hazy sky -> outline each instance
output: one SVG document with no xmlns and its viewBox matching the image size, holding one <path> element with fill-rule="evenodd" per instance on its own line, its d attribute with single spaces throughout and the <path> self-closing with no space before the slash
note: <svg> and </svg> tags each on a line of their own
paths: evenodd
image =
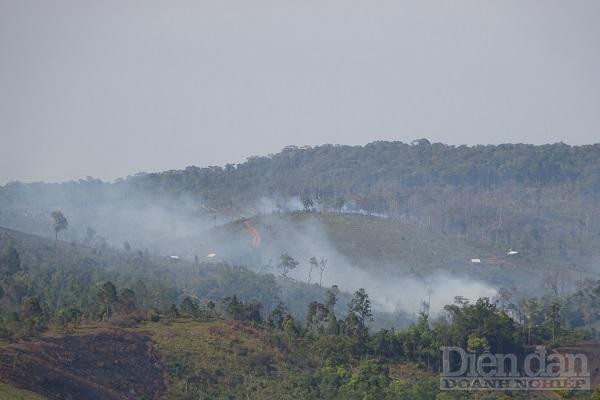
<svg viewBox="0 0 600 400">
<path fill-rule="evenodd" d="M 398 1 L 303 0 L 293 1 L 239 1 L 13 0 L 0 0 L 0 184 L 13 180 L 66 180 L 90 175 L 107 180 L 137 172 L 240 162 L 250 155 L 272 153 L 289 144 L 363 144 L 376 140 L 411 140 L 422 137 L 453 144 L 517 142 L 582 144 L 600 141 L 600 0 Z"/>
</svg>

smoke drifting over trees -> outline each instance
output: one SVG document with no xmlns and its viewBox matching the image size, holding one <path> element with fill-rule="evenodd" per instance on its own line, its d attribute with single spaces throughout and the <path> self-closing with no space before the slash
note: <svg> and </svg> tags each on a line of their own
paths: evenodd
<svg viewBox="0 0 600 400">
<path fill-rule="evenodd" d="M 0 224 L 33 233 L 58 236 L 90 246 L 115 247 L 181 257 L 190 260 L 210 254 L 223 261 L 325 287 L 336 285 L 348 293 L 364 286 L 372 295 L 375 309 L 392 312 L 397 308 L 417 312 L 425 300 L 435 312 L 458 295 L 473 299 L 483 296 L 492 297 L 499 288 L 509 287 L 516 294 L 520 289 L 520 276 L 549 265 L 549 272 L 537 275 L 547 283 L 552 270 L 566 267 L 588 277 L 598 256 L 590 243 L 600 234 L 600 220 L 596 206 L 600 167 L 596 167 L 598 146 L 572 147 L 560 144 L 548 146 L 505 145 L 499 146 L 456 147 L 419 141 L 411 144 L 377 142 L 364 147 L 324 146 L 313 148 L 287 148 L 277 155 L 251 158 L 245 163 L 234 166 L 187 169 L 156 174 L 140 174 L 111 184 L 92 179 L 62 184 L 9 184 L 0 189 Z M 263 243 L 252 239 L 239 221 L 251 217 Z M 511 259 L 505 256 L 508 247 L 519 248 L 519 255 Z M 482 260 L 481 269 L 473 268 L 472 257 Z M 575 282 L 564 280 L 561 285 L 572 288 Z M 53 209 L 62 214 L 52 214 L 53 225 L 47 223 Z M 286 255 L 295 262 L 285 263 L 281 255 Z"/>
</svg>

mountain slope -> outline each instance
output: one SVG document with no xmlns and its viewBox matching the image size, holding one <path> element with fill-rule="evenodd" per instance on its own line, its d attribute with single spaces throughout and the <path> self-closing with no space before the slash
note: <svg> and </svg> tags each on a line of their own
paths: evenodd
<svg viewBox="0 0 600 400">
<path fill-rule="evenodd" d="M 574 274 L 593 273 L 593 258 L 580 255 L 577 259 L 581 268 L 576 269 L 552 258 L 517 247 L 518 254 L 507 255 L 509 248 L 500 249 L 495 246 L 455 235 L 441 234 L 433 230 L 385 218 L 364 215 L 323 212 L 295 212 L 256 216 L 249 219 L 239 220 L 211 230 L 210 237 L 202 245 L 217 252 L 219 257 L 235 260 L 257 268 L 265 268 L 277 274 L 276 266 L 282 253 L 288 253 L 301 263 L 295 276 L 299 280 L 308 280 L 309 257 L 326 258 L 329 265 L 323 274 L 328 285 L 336 282 L 341 276 L 335 270 L 346 271 L 342 265 L 351 265 L 367 272 L 371 278 L 383 277 L 390 279 L 414 278 L 425 280 L 442 275 L 482 280 L 498 288 L 502 287 L 527 289 L 524 285 L 538 285 L 532 289 L 540 292 L 543 278 L 552 271 L 561 268 Z M 261 240 L 259 247 L 253 247 L 253 237 L 246 225 L 249 221 L 260 234 Z M 313 282 L 320 277 L 318 271 L 313 271 L 311 277 Z M 471 259 L 479 259 L 477 264 Z"/>
<path fill-rule="evenodd" d="M 512 247 L 527 251 L 537 258 L 553 259 L 559 265 L 578 265 L 578 256 L 593 256 L 600 233 L 600 145 L 570 146 L 561 143 L 541 146 L 514 144 L 482 146 L 452 146 L 420 140 L 411 145 L 398 142 L 376 142 L 363 146 L 339 146 L 327 145 L 310 148 L 289 147 L 277 154 L 264 157 L 252 157 L 243 163 L 221 167 L 189 167 L 184 170 L 135 175 L 111 184 L 92 179 L 60 184 L 8 184 L 0 189 L 0 225 L 41 234 L 52 234 L 49 219 L 51 210 L 60 209 L 73 221 L 73 231 L 65 232 L 71 238 L 84 237 L 86 225 L 94 227 L 112 240 L 138 240 L 152 247 L 159 247 L 162 239 L 212 225 L 213 221 L 220 223 L 232 217 L 303 207 L 298 198 L 309 200 L 318 210 L 344 211 L 385 215 L 405 223 L 426 228 L 437 233 L 457 235 L 501 253 Z M 142 228 L 132 232 L 133 225 Z"/>
<path fill-rule="evenodd" d="M 207 398 L 256 399 L 338 399 L 338 387 L 352 378 L 358 380 L 365 379 L 361 359 L 360 347 L 352 338 L 327 336 L 312 339 L 297 337 L 294 333 L 220 319 L 202 321 L 185 318 L 176 318 L 155 322 L 146 322 L 131 328 L 117 329 L 102 323 L 78 326 L 71 334 L 46 335 L 33 339 L 20 340 L 0 347 L 0 360 L 14 363 L 14 355 L 18 351 L 20 355 L 15 368 L 7 368 L 0 362 L 0 378 L 8 382 L 0 386 L 0 395 L 18 393 L 23 400 L 60 400 L 69 398 L 107 400 L 146 400 L 153 399 L 176 400 Z M 411 364 L 392 361 L 378 368 L 382 382 L 374 385 L 395 383 L 407 390 L 420 382 L 426 384 L 427 391 L 437 391 L 436 382 L 431 373 Z M 5 400 L 16 400 L 20 397 L 9 397 Z M 26 373 L 27 368 L 35 373 Z M 28 390 L 19 390 L 14 385 Z M 377 363 L 372 359 L 369 365 Z"/>
</svg>

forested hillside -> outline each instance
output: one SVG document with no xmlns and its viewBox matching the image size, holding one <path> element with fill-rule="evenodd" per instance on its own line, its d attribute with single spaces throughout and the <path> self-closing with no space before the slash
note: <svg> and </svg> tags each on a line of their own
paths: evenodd
<svg viewBox="0 0 600 400">
<path fill-rule="evenodd" d="M 0 228 L 0 271 L 2 275 L 0 285 L 0 303 L 4 310 L 18 310 L 25 299 L 33 299 L 46 314 L 68 319 L 72 309 L 78 310 L 77 315 L 91 316 L 107 312 L 97 302 L 98 285 L 110 281 L 115 287 L 128 291 L 135 297 L 137 305 L 148 309 L 166 310 L 173 304 L 177 304 L 186 296 L 207 301 L 218 301 L 225 297 L 235 295 L 245 301 L 259 302 L 267 309 L 274 309 L 282 300 L 282 295 L 299 301 L 289 301 L 291 308 L 304 311 L 305 305 L 301 299 L 305 296 L 313 296 L 323 291 L 319 288 L 304 287 L 293 284 L 285 286 L 290 294 L 283 292 L 273 275 L 257 274 L 244 268 L 220 263 L 193 262 L 154 255 L 145 251 L 133 249 L 129 251 L 119 250 L 98 243 L 88 246 L 55 241 Z M 3 327 L 10 330 L 10 324 Z"/>
<path fill-rule="evenodd" d="M 247 162 L 233 166 L 201 168 L 191 167 L 184 170 L 139 175 L 121 183 L 156 193 L 197 195 L 213 207 L 240 209 L 253 207 L 260 212 L 261 198 L 283 199 L 293 196 L 312 200 L 317 207 L 354 212 L 377 213 L 430 228 L 440 232 L 460 235 L 504 247 L 513 246 L 567 260 L 574 254 L 583 255 L 590 250 L 585 244 L 600 237 L 600 212 L 596 206 L 600 192 L 600 145 L 574 146 L 559 144 L 539 146 L 514 144 L 491 146 L 450 146 L 421 140 L 411 145 L 401 143 L 377 142 L 364 146 L 321 146 L 313 148 L 286 148 L 280 153 L 266 157 L 250 157 Z"/>
<path fill-rule="evenodd" d="M 395 142 L 376 142 L 363 146 L 288 147 L 278 154 L 261 157 L 251 157 L 244 163 L 222 167 L 189 167 L 184 170 L 155 173 L 141 173 L 109 184 L 92 178 L 61 184 L 8 184 L 0 189 L 0 225 L 49 236 L 53 233 L 49 223 L 50 211 L 62 209 L 73 224 L 64 236 L 70 240 L 84 240 L 87 226 L 91 226 L 115 246 L 125 240 L 136 242 L 140 247 L 166 250 L 215 226 L 243 216 L 301 209 L 375 215 L 424 229 L 432 234 L 425 241 L 437 242 L 439 235 L 457 238 L 466 246 L 480 248 L 487 254 L 504 254 L 510 249 L 517 250 L 532 269 L 571 270 L 580 274 L 596 270 L 600 254 L 596 244 L 600 234 L 600 145 L 570 146 L 561 143 L 541 146 L 514 144 L 482 146 L 453 146 L 429 142 L 423 139 L 410 144 Z M 382 247 L 373 235 L 367 245 L 372 250 Z M 355 243 L 351 241 L 345 248 L 352 249 Z M 377 254 L 368 255 L 377 262 Z M 478 255 L 464 254 L 465 258 Z"/>
<path fill-rule="evenodd" d="M 501 292 L 495 299 L 483 298 L 472 301 L 459 297 L 435 318 L 424 308 L 414 324 L 398 329 L 375 329 L 370 323 L 376 315 L 369 293 L 361 288 L 349 296 L 338 289 L 302 284 L 289 278 L 278 279 L 221 263 L 201 263 L 150 255 L 142 251 L 115 249 L 96 243 L 92 247 L 37 237 L 8 230 L 0 230 L 0 380 L 0 398 L 47 399 L 81 398 L 112 399 L 282 398 L 325 399 L 388 399 L 392 400 L 477 399 L 479 394 L 463 393 L 458 397 L 439 391 L 440 345 L 459 346 L 475 350 L 524 355 L 536 345 L 558 347 L 596 338 L 600 313 L 600 281 L 589 281 L 573 295 L 520 299 Z M 590 392 L 559 391 L 539 394 L 538 398 L 590 399 Z M 486 399 L 530 399 L 530 393 L 515 393 L 485 392 Z M 597 357 L 597 342 L 584 342 L 589 357 Z M 302 316 L 291 309 L 304 308 Z"/>
<path fill-rule="evenodd" d="M 0 189 L 0 225 L 49 237 L 54 235 L 51 212 L 61 209 L 69 220 L 69 228 L 60 232 L 62 239 L 86 245 L 93 241 L 119 247 L 126 241 L 136 248 L 164 255 L 183 254 L 188 260 L 216 251 L 219 259 L 265 272 L 265 266 L 277 275 L 274 265 L 282 254 L 288 253 L 300 263 L 298 280 L 309 280 L 305 270 L 311 257 L 328 259 L 329 267 L 324 279 L 330 284 L 337 284 L 330 273 L 344 271 L 343 277 L 360 281 L 360 274 L 350 274 L 340 266 L 354 265 L 377 276 L 402 275 L 428 279 L 441 271 L 485 280 L 497 289 L 532 284 L 534 292 L 573 290 L 577 281 L 594 276 L 599 269 L 600 251 L 596 243 L 600 237 L 600 145 L 570 146 L 563 144 L 543 145 L 452 146 L 420 140 L 413 143 L 376 142 L 363 146 L 288 147 L 278 154 L 251 158 L 242 164 L 138 174 L 109 184 L 93 178 L 60 184 L 8 184 Z M 265 240 L 254 248 L 242 217 L 252 217 Z M 304 213 L 289 214 L 285 212 L 304 209 Z M 480 259 L 482 264 L 471 264 L 470 259 Z M 506 258 L 509 250 L 518 255 Z M 422 301 L 423 293 L 413 297 Z"/>
<path fill-rule="evenodd" d="M 420 141 L 410 144 L 377 142 L 366 146 L 322 146 L 314 148 L 287 148 L 277 155 L 251 158 L 243 164 L 136 175 L 110 184 L 92 178 L 61 184 L 8 184 L 0 189 L 0 225 L 19 230 L 0 228 L 0 377 L 11 384 L 0 386 L 0 395 L 38 398 L 16 386 L 50 398 L 78 397 L 191 399 L 202 398 L 427 399 L 456 398 L 438 390 L 439 346 L 456 345 L 477 351 L 510 352 L 523 356 L 536 346 L 579 346 L 596 358 L 600 304 L 598 273 L 600 227 L 599 146 L 572 147 L 561 144 L 542 146 L 517 145 L 458 147 Z M 103 375 L 87 376 L 89 365 L 103 365 Z M 588 399 L 590 394 L 560 393 L 562 397 Z M 486 393 L 487 398 L 507 398 L 504 393 Z M 31 379 L 29 370 L 47 380 Z M 529 398 L 515 392 L 509 398 Z"/>
<path fill-rule="evenodd" d="M 155 174 L 143 174 L 129 179 L 132 183 L 157 190 L 198 193 L 220 205 L 225 196 L 238 200 L 250 200 L 265 196 L 288 195 L 311 195 L 319 199 L 336 200 L 337 196 L 366 196 L 370 194 L 397 195 L 422 187 L 465 187 L 489 190 L 514 185 L 526 187 L 543 187 L 566 185 L 582 193 L 600 193 L 600 145 L 576 146 L 557 144 L 540 146 L 517 144 L 478 146 L 452 146 L 438 143 L 430 144 L 425 138 L 410 144 L 395 142 L 375 142 L 364 146 L 326 145 L 314 147 L 287 147 L 282 152 L 265 157 L 253 156 L 243 164 L 204 168 L 190 167 L 182 171 L 171 171 Z"/>
<path fill-rule="evenodd" d="M 600 212 L 596 206 L 600 190 L 600 145 L 574 146 L 559 144 L 539 146 L 516 144 L 481 146 L 453 146 L 429 142 L 423 139 L 410 144 L 395 142 L 376 142 L 363 146 L 324 145 L 312 148 L 288 147 L 278 154 L 261 157 L 251 157 L 244 163 L 219 167 L 189 167 L 184 170 L 155 173 L 143 173 L 109 184 L 91 179 L 57 185 L 39 184 L 9 184 L 0 189 L 0 205 L 8 210 L 21 209 L 39 200 L 51 198 L 53 204 L 60 204 L 60 198 L 76 204 L 103 203 L 140 196 L 147 202 L 154 198 L 184 198 L 198 204 L 197 213 L 225 215 L 243 215 L 299 206 L 290 203 L 290 199 L 303 199 L 321 209 L 380 214 L 435 230 L 490 243 L 503 248 L 507 246 L 524 248 L 568 261 L 573 254 L 587 254 L 590 250 L 589 242 L 600 237 Z"/>
</svg>

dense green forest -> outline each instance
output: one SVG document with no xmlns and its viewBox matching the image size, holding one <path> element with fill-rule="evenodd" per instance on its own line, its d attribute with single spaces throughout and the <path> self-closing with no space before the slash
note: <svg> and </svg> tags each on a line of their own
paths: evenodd
<svg viewBox="0 0 600 400">
<path fill-rule="evenodd" d="M 262 157 L 251 157 L 243 164 L 203 168 L 189 167 L 184 170 L 149 174 L 140 174 L 122 181 L 156 190 L 178 193 L 188 192 L 201 194 L 208 200 L 215 199 L 214 205 L 221 205 L 225 198 L 248 200 L 266 196 L 307 194 L 320 199 L 335 200 L 336 196 L 365 196 L 372 194 L 400 195 L 408 190 L 428 186 L 491 189 L 514 185 L 533 187 L 544 187 L 566 185 L 583 193 L 598 194 L 600 190 L 600 145 L 574 146 L 558 144 L 540 146 L 517 144 L 478 146 L 454 146 L 437 143 L 432 144 L 423 139 L 411 144 L 396 142 L 376 142 L 363 146 L 328 145 L 313 147 L 288 147 L 278 154 Z"/>
</svg>

